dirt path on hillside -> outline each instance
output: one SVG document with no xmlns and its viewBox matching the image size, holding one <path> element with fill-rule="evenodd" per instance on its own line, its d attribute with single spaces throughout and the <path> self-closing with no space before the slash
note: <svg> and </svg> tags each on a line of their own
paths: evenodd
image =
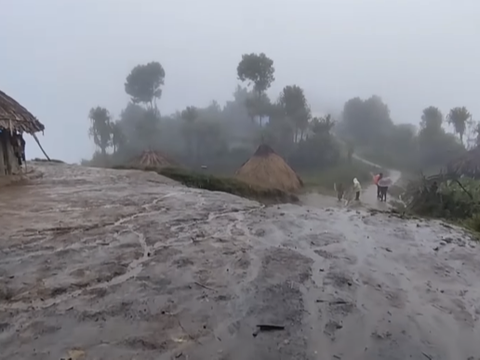
<svg viewBox="0 0 480 360">
<path fill-rule="evenodd" d="M 436 221 L 405 220 L 383 213 L 346 209 L 328 209 L 291 205 L 265 207 L 257 203 L 226 194 L 186 188 L 153 173 L 96 169 L 64 165 L 39 166 L 45 176 L 26 185 L 0 191 L 0 227 L 3 235 L 0 250 L 0 359 L 11 360 L 22 359 L 216 359 L 220 360 L 275 359 L 322 359 L 361 360 L 408 359 L 463 360 L 480 358 L 479 330 L 480 300 L 480 257 L 477 244 L 462 231 Z M 283 326 L 282 330 L 258 332 L 257 324 Z"/>
</svg>

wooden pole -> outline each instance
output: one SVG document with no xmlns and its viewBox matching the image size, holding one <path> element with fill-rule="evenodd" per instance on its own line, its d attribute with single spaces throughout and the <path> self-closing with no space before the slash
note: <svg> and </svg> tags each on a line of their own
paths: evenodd
<svg viewBox="0 0 480 360">
<path fill-rule="evenodd" d="M 47 159 L 48 161 L 52 161 L 51 160 L 41 145 L 35 133 L 30 134 L 32 135 L 40 148 L 43 153 Z"/>
</svg>

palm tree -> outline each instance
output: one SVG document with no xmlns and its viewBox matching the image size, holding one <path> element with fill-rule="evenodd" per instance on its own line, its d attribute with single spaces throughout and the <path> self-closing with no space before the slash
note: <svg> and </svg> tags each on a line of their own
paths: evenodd
<svg viewBox="0 0 480 360">
<path fill-rule="evenodd" d="M 452 108 L 447 116 L 448 123 L 454 127 L 454 131 L 458 134 L 463 145 L 463 138 L 468 124 L 471 119 L 471 115 L 468 111 L 466 107 L 456 107 Z"/>
</svg>

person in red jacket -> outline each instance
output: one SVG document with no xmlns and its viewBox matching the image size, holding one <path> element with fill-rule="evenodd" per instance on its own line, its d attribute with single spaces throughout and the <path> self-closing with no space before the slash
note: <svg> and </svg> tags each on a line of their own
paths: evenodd
<svg viewBox="0 0 480 360">
<path fill-rule="evenodd" d="M 379 188 L 378 183 L 383 177 L 383 173 L 380 173 L 376 175 L 373 177 L 374 184 L 377 186 L 377 199 L 380 199 L 381 196 L 380 191 L 380 186 Z"/>
</svg>

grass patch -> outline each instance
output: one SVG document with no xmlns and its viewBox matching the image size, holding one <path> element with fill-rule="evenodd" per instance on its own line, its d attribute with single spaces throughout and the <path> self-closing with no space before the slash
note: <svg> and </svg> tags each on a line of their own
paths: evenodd
<svg viewBox="0 0 480 360">
<path fill-rule="evenodd" d="M 345 186 L 349 186 L 353 185 L 353 178 L 357 178 L 364 188 L 372 182 L 372 178 L 371 173 L 375 173 L 379 171 L 379 168 L 366 164 L 353 158 L 351 163 L 346 162 L 342 162 L 335 166 L 325 170 L 316 172 L 304 172 L 300 174 L 300 176 L 304 182 L 306 190 L 315 190 L 325 194 L 334 195 L 334 183 L 342 182 Z"/>
<path fill-rule="evenodd" d="M 462 225 L 463 225 L 467 228 L 475 232 L 477 239 L 480 233 L 480 214 L 476 213 L 478 214 L 475 214 L 470 218 L 464 221 Z"/>
<path fill-rule="evenodd" d="M 148 171 L 154 171 L 159 174 L 179 182 L 188 187 L 204 189 L 206 190 L 224 192 L 270 204 L 273 203 L 280 203 L 295 202 L 300 201 L 296 195 L 277 189 L 271 189 L 253 186 L 237 179 L 230 177 L 217 176 L 209 174 L 201 173 L 196 172 L 181 168 L 169 167 L 164 168 L 138 167 L 115 166 L 114 169 L 134 169 Z"/>
<path fill-rule="evenodd" d="M 35 158 L 29 161 L 40 162 L 44 162 L 59 163 L 64 164 L 64 161 L 56 159 L 50 159 L 50 160 L 42 158 Z"/>
</svg>

